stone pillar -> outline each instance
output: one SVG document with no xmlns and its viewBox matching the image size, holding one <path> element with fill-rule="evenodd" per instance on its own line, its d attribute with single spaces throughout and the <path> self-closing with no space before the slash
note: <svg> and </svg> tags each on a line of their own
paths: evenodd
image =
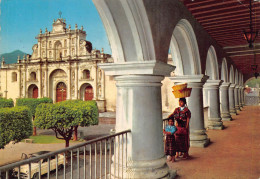
<svg viewBox="0 0 260 179">
<path fill-rule="evenodd" d="M 231 121 L 232 119 L 230 114 L 229 105 L 229 95 L 228 90 L 229 92 L 229 87 L 231 83 L 227 82 L 223 82 L 220 87 L 221 95 L 220 97 L 221 101 L 221 115 L 222 121 Z"/>
<path fill-rule="evenodd" d="M 238 91 L 239 99 L 239 106 L 241 110 L 243 108 L 242 99 L 243 101 L 242 96 L 242 88 L 244 87 L 240 86 L 239 87 Z"/>
<path fill-rule="evenodd" d="M 39 66 L 38 69 L 39 67 L 38 79 L 39 83 L 38 90 L 39 90 L 38 95 L 39 93 L 38 98 L 42 98 L 43 97 L 42 94 L 42 68 L 40 64 Z"/>
<path fill-rule="evenodd" d="M 24 94 L 24 97 L 27 98 L 28 96 L 27 92 L 27 88 L 26 84 L 28 84 L 26 82 L 27 78 L 27 74 L 26 69 L 27 71 L 26 66 L 24 66 L 23 71 L 24 75 L 23 78 L 23 82 L 24 90 L 23 88 L 24 92 L 23 90 Z"/>
<path fill-rule="evenodd" d="M 68 85 L 67 89 L 68 87 L 68 93 L 67 91 L 68 97 L 68 99 L 72 100 L 70 99 L 72 99 L 71 86 L 71 78 L 72 74 L 71 69 L 71 63 L 69 63 L 69 65 L 67 69 L 68 69 L 68 75 L 69 73 L 68 78 Z"/>
<path fill-rule="evenodd" d="M 132 131 L 127 136 L 127 159 L 123 159 L 127 162 L 127 167 L 122 161 L 118 160 L 113 157 L 113 161 L 116 165 L 123 166 L 124 178 L 141 178 L 145 179 L 156 178 L 169 178 L 169 169 L 166 163 L 166 158 L 164 152 L 163 142 L 162 123 L 161 81 L 163 80 L 167 72 L 168 76 L 174 67 L 163 63 L 153 61 L 152 62 L 117 64 L 98 64 L 106 73 L 106 75 L 116 75 L 115 79 L 117 88 L 116 119 L 116 132 L 120 132 L 120 131 L 129 129 Z M 113 163 L 111 173 L 112 171 L 113 178 L 118 178 L 122 175 L 116 176 L 123 171 L 117 171 L 117 167 L 114 173 Z M 116 148 L 115 152 L 118 152 L 118 143 L 116 139 Z M 122 158 L 116 153 L 116 157 Z"/>
<path fill-rule="evenodd" d="M 21 85 L 22 87 L 21 80 L 21 67 L 19 64 L 18 69 L 18 83 L 19 87 L 18 92 L 18 98 L 21 98 Z"/>
<path fill-rule="evenodd" d="M 239 87 L 237 84 L 234 89 L 235 105 L 235 108 L 237 112 L 240 111 L 239 102 L 239 95 L 238 91 Z"/>
<path fill-rule="evenodd" d="M 204 125 L 204 119 L 203 102 L 203 98 L 202 89 L 204 84 L 208 78 L 208 76 L 202 74 L 200 75 L 188 75 L 182 76 L 170 77 L 171 80 L 178 83 L 187 83 L 188 87 L 192 88 L 191 96 L 187 98 L 187 102 L 189 110 L 191 111 L 190 128 L 190 146 L 199 147 L 205 147 L 207 146 L 209 142 L 209 138 L 207 136 L 206 131 Z"/>
<path fill-rule="evenodd" d="M 209 95 L 208 93 L 209 101 L 208 99 L 209 103 L 208 122 L 208 128 L 211 129 L 219 129 L 219 130 L 223 129 L 223 124 L 220 113 L 220 107 L 219 88 L 220 84 L 224 81 L 220 80 L 206 80 L 208 81 L 204 84 L 204 88 L 207 89 L 208 89 Z"/>
<path fill-rule="evenodd" d="M 78 91 L 79 93 L 78 84 L 78 64 L 76 61 L 75 68 L 75 99 L 78 99 Z"/>
<path fill-rule="evenodd" d="M 209 105 L 208 99 L 209 101 L 208 94 L 209 94 L 208 89 L 203 88 L 203 107 L 208 107 Z"/>
<path fill-rule="evenodd" d="M 244 89 L 245 89 L 242 85 L 241 92 L 242 102 L 242 106 L 245 106 L 245 98 Z"/>
<path fill-rule="evenodd" d="M 101 71 L 102 75 L 101 83 L 102 89 L 102 98 L 100 99 L 105 100 L 105 76 L 104 71 Z"/>
<path fill-rule="evenodd" d="M 48 67 L 46 63 L 45 68 L 45 93 L 46 97 L 49 97 L 49 90 L 53 90 L 54 89 L 49 89 L 48 80 L 49 82 L 48 75 L 49 77 L 48 72 Z M 54 96 L 52 97 L 56 99 L 56 97 Z"/>
<path fill-rule="evenodd" d="M 229 88 L 229 106 L 230 114 L 233 115 L 237 115 L 237 113 L 235 107 L 235 98 L 234 89 L 236 85 L 235 84 L 231 84 Z"/>
<path fill-rule="evenodd" d="M 92 69 L 92 73 L 94 81 L 93 85 L 95 86 L 93 86 L 94 94 L 93 100 L 97 100 L 98 98 L 98 84 L 97 86 L 98 81 L 97 77 L 97 73 L 98 67 L 97 69 L 97 64 L 95 64 L 97 63 L 93 64 Z"/>
</svg>

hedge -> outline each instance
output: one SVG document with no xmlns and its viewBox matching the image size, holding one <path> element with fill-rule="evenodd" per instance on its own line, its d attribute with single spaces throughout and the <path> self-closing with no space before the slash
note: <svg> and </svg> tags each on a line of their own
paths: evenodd
<svg viewBox="0 0 260 179">
<path fill-rule="evenodd" d="M 25 106 L 29 107 L 29 108 L 31 111 L 32 116 L 35 117 L 35 114 L 37 106 L 42 103 L 53 103 L 52 99 L 50 98 L 19 98 L 18 100 L 17 98 L 16 106 Z"/>
<path fill-rule="evenodd" d="M 12 99 L 0 98 L 0 108 L 10 107 L 14 107 L 14 103 Z"/>
<path fill-rule="evenodd" d="M 24 106 L 24 107 L 3 108 L 0 109 L 0 149 L 2 148 L 11 141 L 19 142 L 23 139 L 27 138 L 32 135 L 32 128 L 31 113 L 29 109 L 29 108 Z"/>
</svg>

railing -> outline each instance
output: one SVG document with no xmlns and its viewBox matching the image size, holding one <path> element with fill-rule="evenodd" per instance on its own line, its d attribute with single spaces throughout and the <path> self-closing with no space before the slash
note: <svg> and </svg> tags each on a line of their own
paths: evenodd
<svg viewBox="0 0 260 179">
<path fill-rule="evenodd" d="M 90 179 L 95 178 L 111 178 L 111 169 L 113 165 L 114 174 L 118 171 L 122 171 L 122 173 L 116 175 L 123 178 L 123 173 L 124 169 L 123 167 L 127 165 L 127 134 L 132 130 L 128 130 L 110 135 L 79 144 L 66 148 L 56 151 L 37 156 L 32 156 L 27 159 L 0 167 L 0 179 L 19 178 L 17 179 L 24 178 L 57 178 L 61 176 L 65 179 L 65 178 L 69 178 L 73 179 L 78 178 L 84 178 Z M 112 155 L 114 155 L 113 158 L 113 164 L 112 161 Z"/>
</svg>

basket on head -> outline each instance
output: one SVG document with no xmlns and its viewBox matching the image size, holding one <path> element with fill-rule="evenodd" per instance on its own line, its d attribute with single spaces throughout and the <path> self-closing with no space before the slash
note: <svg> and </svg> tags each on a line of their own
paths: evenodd
<svg viewBox="0 0 260 179">
<path fill-rule="evenodd" d="M 183 90 L 183 89 L 187 88 L 187 83 L 184 84 L 176 85 L 171 88 L 175 91 L 179 90 Z"/>
<path fill-rule="evenodd" d="M 193 88 L 186 88 L 182 90 L 180 90 L 172 91 L 176 99 L 177 98 L 182 98 L 189 97 L 191 93 L 192 89 Z"/>
</svg>

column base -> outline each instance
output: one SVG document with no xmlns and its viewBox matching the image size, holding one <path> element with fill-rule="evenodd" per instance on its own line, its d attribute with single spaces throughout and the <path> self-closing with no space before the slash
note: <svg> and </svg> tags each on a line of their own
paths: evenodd
<svg viewBox="0 0 260 179">
<path fill-rule="evenodd" d="M 241 111 L 239 105 L 236 105 L 235 107 L 236 111 Z"/>
<path fill-rule="evenodd" d="M 223 129 L 223 121 L 222 123 L 221 118 L 209 118 L 208 121 L 208 129 L 212 129 L 221 130 Z"/>
<path fill-rule="evenodd" d="M 210 140 L 209 139 L 206 133 L 205 134 L 205 130 L 195 130 L 197 131 L 192 131 L 190 134 L 190 146 L 193 147 L 206 147 L 209 143 Z"/>
<path fill-rule="evenodd" d="M 222 121 L 232 121 L 232 118 L 229 112 L 222 112 L 221 115 Z"/>
<path fill-rule="evenodd" d="M 231 109 L 230 110 L 230 115 L 237 115 L 237 112 L 235 108 Z"/>
<path fill-rule="evenodd" d="M 149 179 L 153 178 L 157 179 L 169 179 L 172 173 L 169 169 L 167 164 L 166 163 L 166 157 L 164 156 L 165 157 L 156 160 L 142 161 L 134 161 L 128 160 L 127 164 L 127 168 L 126 170 L 124 166 L 123 177 L 123 178 L 140 179 L 140 178 L 145 179 Z M 119 172 L 117 167 L 114 175 L 113 171 L 114 173 L 114 167 L 112 163 L 111 165 L 111 169 L 112 173 L 111 174 L 113 179 L 121 179 L 122 177 L 122 169 L 120 164 Z M 118 164 L 116 163 L 115 165 L 117 166 Z M 174 176 L 176 176 L 176 171 L 175 174 Z M 119 176 L 116 175 L 119 173 Z"/>
</svg>

